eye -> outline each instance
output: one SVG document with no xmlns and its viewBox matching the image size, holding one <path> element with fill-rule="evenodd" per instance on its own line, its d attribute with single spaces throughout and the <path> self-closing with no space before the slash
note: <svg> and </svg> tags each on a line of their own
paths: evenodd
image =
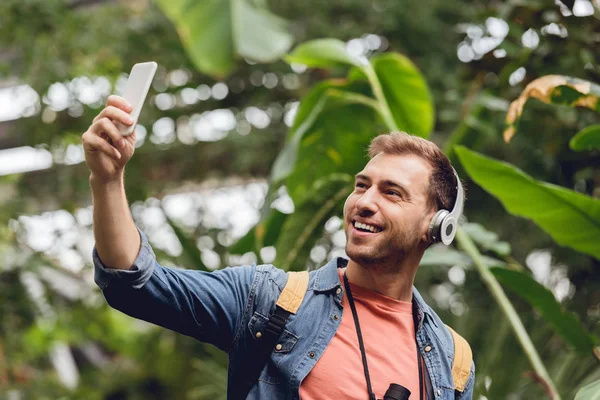
<svg viewBox="0 0 600 400">
<path fill-rule="evenodd" d="M 396 196 L 401 197 L 401 194 L 393 190 L 389 190 L 385 192 L 387 193 L 386 194 L 393 196 Z"/>
<path fill-rule="evenodd" d="M 368 186 L 365 183 L 357 182 L 355 185 L 356 188 L 365 188 Z"/>
</svg>

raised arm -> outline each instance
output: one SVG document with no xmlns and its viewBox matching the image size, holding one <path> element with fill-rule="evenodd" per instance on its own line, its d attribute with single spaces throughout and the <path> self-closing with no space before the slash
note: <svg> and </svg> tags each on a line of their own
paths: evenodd
<svg viewBox="0 0 600 400">
<path fill-rule="evenodd" d="M 126 137 L 122 136 L 113 121 L 118 121 L 129 126 L 134 122 L 127 113 L 131 111 L 131 106 L 120 96 L 109 96 L 106 106 L 94 120 L 92 124 L 82 137 L 86 162 L 91 172 L 90 177 L 90 182 L 93 198 L 93 227 L 97 251 L 100 258 L 107 267 L 119 269 L 130 269 L 139 252 L 141 244 L 140 238 L 130 212 L 124 187 L 124 168 L 133 155 L 135 148 L 136 133 Z"/>
<path fill-rule="evenodd" d="M 118 121 L 128 125 L 133 124 L 127 113 L 132 109 L 122 97 L 110 96 L 105 107 L 82 137 L 87 165 L 91 171 L 90 178 L 94 206 L 93 213 L 96 245 L 93 252 L 96 282 L 112 307 L 134 317 L 159 325 L 213 344 L 226 351 L 230 348 L 238 331 L 248 317 L 251 287 L 257 268 L 252 266 L 229 268 L 211 273 L 162 267 L 158 262 L 147 238 L 136 226 L 130 213 L 124 187 L 124 168 L 133 155 L 135 147 L 135 131 L 131 136 L 122 137 L 113 121 Z"/>
</svg>

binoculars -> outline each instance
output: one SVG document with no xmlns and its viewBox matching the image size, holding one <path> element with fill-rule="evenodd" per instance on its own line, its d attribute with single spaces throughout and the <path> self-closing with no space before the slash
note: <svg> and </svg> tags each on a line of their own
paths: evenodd
<svg viewBox="0 0 600 400">
<path fill-rule="evenodd" d="M 392 383 L 387 390 L 384 395 L 383 400 L 409 400 L 410 394 L 411 392 L 406 388 L 400 385 Z"/>
</svg>

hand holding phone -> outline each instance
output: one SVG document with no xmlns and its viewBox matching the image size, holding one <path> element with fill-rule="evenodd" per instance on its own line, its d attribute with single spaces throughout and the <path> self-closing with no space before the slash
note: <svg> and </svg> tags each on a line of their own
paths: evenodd
<svg viewBox="0 0 600 400">
<path fill-rule="evenodd" d="M 157 66 L 154 62 L 135 64 L 126 85 L 124 96 L 112 95 L 108 97 L 106 106 L 94 119 L 92 124 L 82 136 L 82 140 L 86 161 L 93 177 L 96 182 L 109 182 L 120 179 L 124 167 L 134 154 L 135 148 L 135 137 L 133 133 Z"/>
<path fill-rule="evenodd" d="M 115 124 L 123 136 L 128 136 L 132 134 L 134 130 L 151 84 L 157 68 L 157 62 L 139 63 L 134 65 L 131 71 L 122 96 L 133 108 L 129 115 L 134 120 L 133 124 L 128 126 L 116 121 Z"/>
</svg>

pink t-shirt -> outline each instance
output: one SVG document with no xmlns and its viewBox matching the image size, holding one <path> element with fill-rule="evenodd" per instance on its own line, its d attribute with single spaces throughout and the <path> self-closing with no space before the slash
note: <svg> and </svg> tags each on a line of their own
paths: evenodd
<svg viewBox="0 0 600 400">
<path fill-rule="evenodd" d="M 400 384 L 411 391 L 410 399 L 419 399 L 419 382 L 416 344 L 412 311 L 412 303 L 400 301 L 349 283 L 356 307 L 366 352 L 372 387 L 377 399 L 381 399 L 391 383 Z M 339 328 L 321 357 L 300 386 L 300 396 L 302 400 L 343 399 L 367 400 L 368 396 L 360 349 L 351 309 L 345 294 L 342 302 L 344 313 Z M 340 280 L 343 286 L 343 271 L 339 268 Z"/>
</svg>

